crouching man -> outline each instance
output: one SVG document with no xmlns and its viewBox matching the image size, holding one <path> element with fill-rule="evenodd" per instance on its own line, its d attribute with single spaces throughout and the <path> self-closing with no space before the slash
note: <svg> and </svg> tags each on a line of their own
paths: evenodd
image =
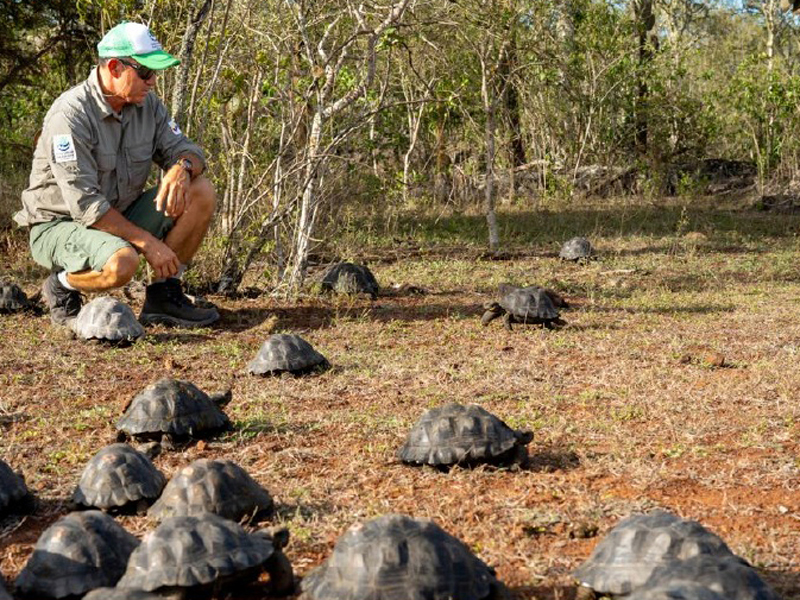
<svg viewBox="0 0 800 600">
<path fill-rule="evenodd" d="M 146 26 L 126 21 L 110 30 L 98 44 L 99 61 L 87 80 L 62 94 L 48 111 L 35 150 L 29 187 L 22 194 L 23 208 L 13 216 L 16 223 L 30 228 L 30 248 L 34 260 L 52 271 L 42 287 L 53 323 L 69 326 L 82 306 L 81 292 L 99 292 L 123 286 L 135 275 L 141 253 L 156 275 L 147 290 L 139 321 L 188 327 L 209 325 L 220 318 L 216 309 L 196 307 L 183 293 L 180 277 L 205 236 L 215 208 L 215 190 L 204 174 L 205 160 L 201 149 L 184 136 L 155 92 L 157 76 L 163 70 L 181 62 L 165 51 Z M 153 161 L 165 171 L 160 187 L 144 191 Z"/>
</svg>

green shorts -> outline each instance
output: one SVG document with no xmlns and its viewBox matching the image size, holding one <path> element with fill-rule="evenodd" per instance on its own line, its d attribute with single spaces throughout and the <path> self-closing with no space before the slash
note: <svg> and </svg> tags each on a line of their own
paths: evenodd
<svg viewBox="0 0 800 600">
<path fill-rule="evenodd" d="M 58 219 L 53 221 L 37 224 L 31 227 L 29 238 L 32 256 L 36 262 L 49 269 L 62 269 L 70 273 L 88 270 L 100 271 L 112 255 L 120 249 L 131 246 L 126 240 L 111 234 L 82 225 L 70 219 Z M 130 221 L 160 239 L 164 239 L 174 223 L 173 219 L 156 210 L 154 200 L 157 193 L 157 187 L 142 193 L 137 199 L 123 214 Z"/>
</svg>

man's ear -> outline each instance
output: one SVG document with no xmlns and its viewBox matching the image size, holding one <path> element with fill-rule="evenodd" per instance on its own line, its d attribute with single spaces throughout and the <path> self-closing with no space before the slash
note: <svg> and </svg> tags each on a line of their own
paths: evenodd
<svg viewBox="0 0 800 600">
<path fill-rule="evenodd" d="M 109 58 L 106 63 L 108 69 L 112 76 L 117 77 L 121 75 L 123 69 L 123 65 L 118 59 L 114 58 Z"/>
</svg>

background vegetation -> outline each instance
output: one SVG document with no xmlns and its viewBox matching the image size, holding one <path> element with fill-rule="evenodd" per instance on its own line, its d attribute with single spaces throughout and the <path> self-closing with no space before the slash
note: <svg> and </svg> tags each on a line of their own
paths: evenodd
<svg viewBox="0 0 800 600">
<path fill-rule="evenodd" d="M 193 276 L 221 291 L 236 288 L 254 263 L 271 286 L 298 286 L 310 261 L 331 250 L 329 239 L 346 231 L 359 232 L 376 224 L 391 240 L 400 224 L 423 213 L 487 217 L 469 221 L 481 230 L 478 237 L 497 253 L 505 243 L 494 212 L 497 204 L 527 211 L 569 202 L 578 196 L 624 191 L 652 197 L 665 194 L 693 195 L 705 190 L 714 165 L 753 165 L 759 192 L 773 183 L 791 184 L 798 169 L 798 21 L 774 0 L 753 1 L 635 0 L 626 3 L 607 0 L 381 0 L 366 7 L 344 0 L 310 1 L 250 0 L 42 0 L 35 3 L 5 0 L 0 5 L 0 114 L 4 143 L 0 148 L 0 218 L 7 229 L 29 170 L 32 141 L 53 98 L 85 77 L 94 61 L 96 42 L 109 27 L 124 19 L 146 22 L 168 49 L 183 56 L 183 64 L 159 77 L 160 93 L 187 133 L 206 148 L 220 199 L 220 215 Z"/>
</svg>

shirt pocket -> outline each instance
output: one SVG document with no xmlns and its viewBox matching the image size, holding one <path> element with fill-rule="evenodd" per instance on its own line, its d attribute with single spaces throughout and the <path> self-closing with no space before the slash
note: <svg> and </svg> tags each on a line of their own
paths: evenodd
<svg viewBox="0 0 800 600">
<path fill-rule="evenodd" d="M 144 189 L 149 175 L 153 159 L 153 154 L 152 143 L 139 144 L 128 148 L 129 170 L 129 186 L 131 194 L 138 195 Z"/>
</svg>

